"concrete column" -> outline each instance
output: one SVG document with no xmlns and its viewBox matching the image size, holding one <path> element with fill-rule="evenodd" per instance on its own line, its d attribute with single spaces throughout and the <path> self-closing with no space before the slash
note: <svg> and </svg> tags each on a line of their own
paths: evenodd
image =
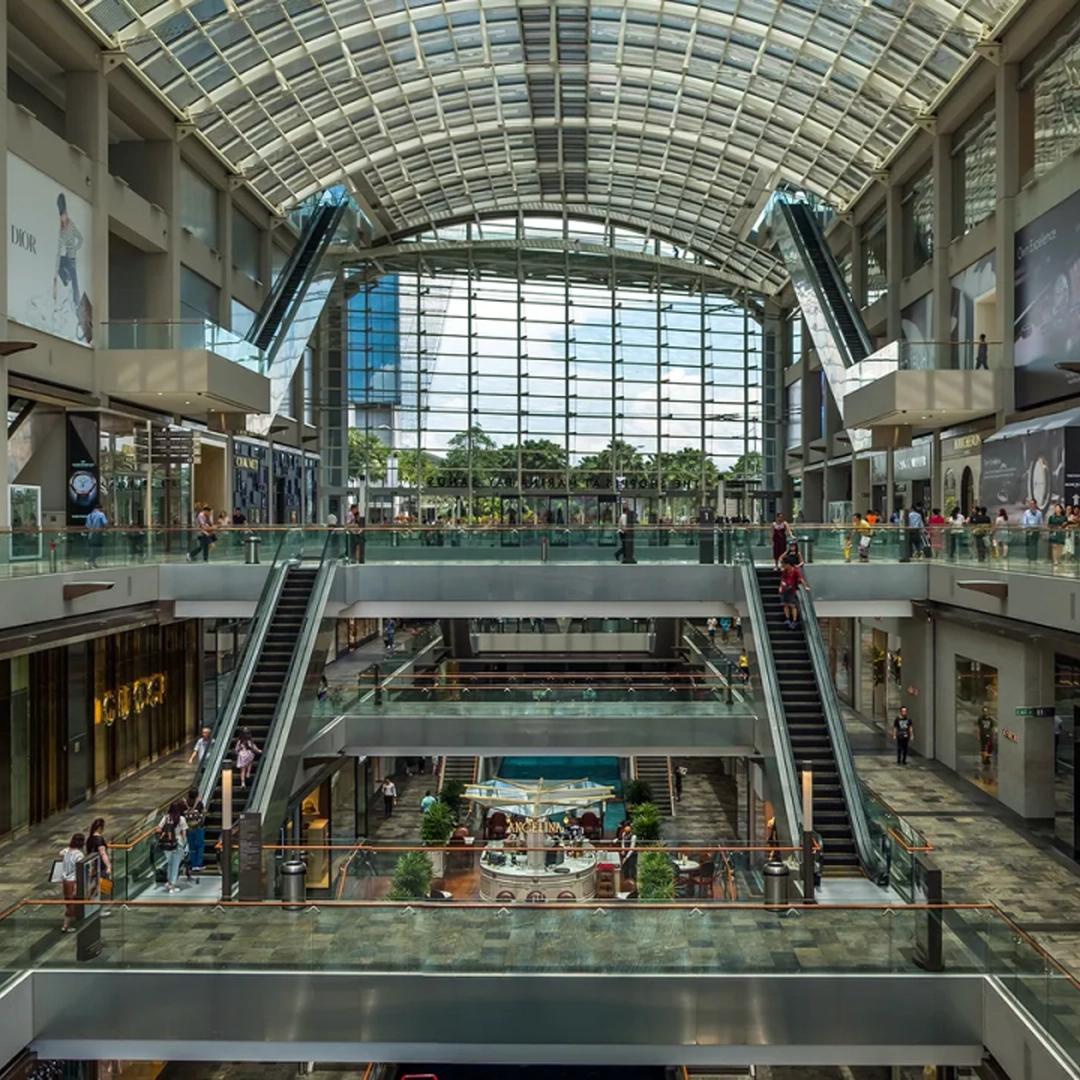
<svg viewBox="0 0 1080 1080">
<path fill-rule="evenodd" d="M 90 295 L 94 296 L 95 345 L 101 347 L 101 325 L 109 320 L 109 220 L 108 205 L 111 188 L 109 169 L 108 90 L 106 76 L 100 71 L 90 72 L 70 72 L 66 74 L 66 135 L 68 142 L 80 148 L 91 159 L 88 171 L 91 181 L 91 189 L 86 195 L 92 202 L 93 246 L 90 255 Z"/>
<path fill-rule="evenodd" d="M 929 758 L 938 758 L 935 707 L 935 625 L 923 607 L 917 607 L 913 617 L 902 621 L 900 630 L 903 682 L 901 690 L 901 703 L 907 707 L 915 725 L 913 748 L 920 754 Z M 951 753 L 947 760 L 952 761 Z"/>
<path fill-rule="evenodd" d="M 895 508 L 895 461 L 893 448 L 889 447 L 886 451 L 886 488 L 885 521 L 888 522 L 891 518 L 892 513 Z"/>
<path fill-rule="evenodd" d="M 865 514 L 871 507 L 872 490 L 871 467 L 870 457 L 853 457 L 851 465 L 851 494 L 853 505 L 853 510 Z"/>
<path fill-rule="evenodd" d="M 179 186 L 180 150 L 177 140 L 145 143 L 144 159 L 145 176 L 148 188 L 154 195 L 153 201 L 160 205 L 167 215 L 168 228 L 167 251 L 163 254 L 151 256 L 148 260 L 147 292 L 149 308 L 145 316 L 150 319 L 173 321 L 180 317 L 180 255 Z"/>
<path fill-rule="evenodd" d="M 940 430 L 935 430 L 932 435 L 931 442 L 931 507 L 939 507 L 944 511 L 942 449 L 941 435 Z M 926 512 L 928 518 L 931 508 L 927 507 Z"/>
<path fill-rule="evenodd" d="M 890 183 L 887 189 L 886 207 L 887 247 L 886 253 L 888 290 L 886 298 L 887 310 L 887 337 L 890 342 L 899 340 L 901 333 L 901 298 L 900 287 L 903 276 L 903 231 L 902 190 L 899 184 Z"/>
<path fill-rule="evenodd" d="M 997 303 L 998 322 L 995 336 L 1001 343 L 1001 365 L 1009 373 L 1013 367 L 1015 308 L 1015 268 L 1014 264 L 1015 202 L 1020 182 L 1019 143 L 1019 102 L 1017 86 L 1019 67 L 1012 63 L 996 68 L 995 101 L 996 145 L 996 211 L 995 220 Z M 1002 380 L 1002 408 L 998 415 L 998 425 L 1015 409 L 1014 383 L 1011 374 Z"/>
<path fill-rule="evenodd" d="M 0 235 L 6 238 L 8 234 L 7 207 L 7 180 L 6 157 L 8 138 L 7 80 L 8 66 L 5 62 L 0 73 L 0 84 L 4 90 L 0 98 L 6 105 L 0 111 L 0 150 L 4 155 L 5 168 L 0 169 Z M 8 479 L 8 457 L 6 431 L 0 442 L 0 528 L 10 527 L 7 491 Z M 8 244 L 6 240 L 0 247 L 0 337 L 6 340 L 8 336 L 7 297 L 7 258 Z M 0 42 L 5 58 L 7 55 L 8 31 L 7 0 L 0 0 Z M 7 402 L 8 360 L 0 358 L 0 391 Z"/>
<path fill-rule="evenodd" d="M 219 302 L 219 325 L 232 330 L 233 265 L 233 205 L 231 192 L 227 190 L 219 194 L 219 218 L 220 222 L 219 251 L 221 258 L 222 272 Z"/>
<path fill-rule="evenodd" d="M 952 337 L 951 316 L 951 281 L 949 273 L 948 248 L 954 232 L 953 209 L 953 178 L 952 137 L 947 134 L 937 134 L 934 140 L 932 172 L 935 203 L 934 223 L 933 290 L 933 337 L 935 341 L 935 362 L 938 369 L 946 369 L 952 366 L 952 351 L 949 344 Z M 935 498 L 940 498 L 940 489 L 936 484 L 933 489 Z"/>
<path fill-rule="evenodd" d="M 804 516 L 807 523 L 820 523 L 824 521 L 824 470 L 818 469 L 811 472 L 803 472 L 803 506 Z"/>
</svg>

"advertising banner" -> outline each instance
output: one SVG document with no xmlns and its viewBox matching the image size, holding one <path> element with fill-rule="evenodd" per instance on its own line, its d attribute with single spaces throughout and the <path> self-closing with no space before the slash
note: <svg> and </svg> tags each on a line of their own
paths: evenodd
<svg viewBox="0 0 1080 1080">
<path fill-rule="evenodd" d="M 67 453 L 68 457 L 67 484 L 67 523 L 69 527 L 80 527 L 85 525 L 87 516 L 97 503 L 99 496 L 99 420 L 97 414 L 67 413 Z"/>
<path fill-rule="evenodd" d="M 1057 365 L 1063 363 L 1080 363 L 1080 195 L 1079 191 L 1015 234 L 1015 315 L 1014 340 L 1016 408 L 1023 409 L 1080 393 L 1080 374 L 1061 370 Z"/>
<path fill-rule="evenodd" d="M 1080 409 L 1041 418 L 1026 424 L 1019 423 L 983 441 L 980 498 L 993 516 L 1003 506 L 1012 520 L 1019 520 L 1030 499 L 1047 516 L 1056 502 L 1080 507 L 1080 426 Z"/>
<path fill-rule="evenodd" d="M 92 204 L 9 152 L 7 156 L 8 182 L 7 208 L 9 228 L 8 259 L 8 318 L 17 322 L 89 347 L 94 339 L 94 308 L 91 294 Z"/>
</svg>

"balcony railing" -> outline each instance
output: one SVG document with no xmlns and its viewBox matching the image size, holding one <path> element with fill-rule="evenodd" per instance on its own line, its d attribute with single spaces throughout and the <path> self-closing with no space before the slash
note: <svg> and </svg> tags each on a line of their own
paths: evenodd
<svg viewBox="0 0 1080 1080">
<path fill-rule="evenodd" d="M 267 374 L 267 365 L 263 353 L 240 335 L 219 326 L 208 320 L 184 319 L 167 321 L 147 320 L 113 320 L 104 324 L 106 349 L 115 350 L 206 350 L 260 374 Z"/>
</svg>

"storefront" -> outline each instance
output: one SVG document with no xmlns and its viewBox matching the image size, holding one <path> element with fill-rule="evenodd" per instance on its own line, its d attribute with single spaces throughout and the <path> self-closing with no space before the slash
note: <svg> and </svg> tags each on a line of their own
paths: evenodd
<svg viewBox="0 0 1080 1080">
<path fill-rule="evenodd" d="M 150 626 L 94 640 L 0 660 L 0 837 L 10 835 L 84 802 L 87 797 L 157 759 L 184 746 L 194 738 L 200 719 L 198 628 L 194 620 L 163 626 Z"/>
<path fill-rule="evenodd" d="M 960 508 L 965 517 L 969 516 L 976 505 L 982 505 L 980 484 L 982 467 L 982 434 L 972 433 L 943 439 L 941 443 L 942 463 L 942 512 L 948 518 L 956 507 Z"/>
<path fill-rule="evenodd" d="M 242 512 L 250 525 L 265 525 L 271 522 L 269 493 L 270 471 L 270 454 L 268 445 L 260 441 L 241 439 L 233 439 L 233 508 Z"/>
<path fill-rule="evenodd" d="M 854 645 L 856 620 L 848 618 L 825 618 L 820 620 L 822 636 L 826 645 L 831 675 L 839 697 L 842 702 L 855 707 L 856 703 L 854 682 L 856 667 L 856 658 Z"/>
<path fill-rule="evenodd" d="M 907 448 L 894 451 L 894 507 L 888 507 L 886 494 L 887 474 L 887 454 L 878 451 L 870 456 L 873 506 L 887 518 L 893 508 L 900 506 L 906 508 L 920 504 L 928 512 L 932 502 L 931 480 L 932 476 L 932 443 L 928 440 L 922 440 Z"/>
<path fill-rule="evenodd" d="M 304 461 L 304 507 L 303 518 L 304 522 L 314 524 L 319 522 L 318 494 L 318 474 L 320 462 L 319 456 L 314 454 L 305 454 Z"/>
<path fill-rule="evenodd" d="M 903 659 L 899 625 L 896 619 L 857 620 L 860 657 L 858 667 L 859 685 L 853 687 L 863 711 L 888 732 L 900 707 L 903 688 Z"/>
<path fill-rule="evenodd" d="M 299 525 L 309 519 L 304 518 L 307 474 L 303 455 L 296 450 L 275 446 L 272 452 L 273 524 Z"/>
<path fill-rule="evenodd" d="M 359 646 L 378 636 L 379 630 L 379 620 L 371 618 L 365 619 L 338 619 L 336 623 L 336 658 L 352 652 Z"/>
</svg>

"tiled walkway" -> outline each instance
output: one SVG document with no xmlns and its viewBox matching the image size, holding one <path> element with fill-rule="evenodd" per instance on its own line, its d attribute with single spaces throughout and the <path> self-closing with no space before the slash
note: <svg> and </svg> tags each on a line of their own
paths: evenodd
<svg viewBox="0 0 1080 1080">
<path fill-rule="evenodd" d="M 0 847 L 0 910 L 24 898 L 56 895 L 58 886 L 48 884 L 48 876 L 57 852 L 68 843 L 75 832 L 87 832 L 92 819 L 100 816 L 106 819 L 106 837 L 115 838 L 153 818 L 155 811 L 184 789 L 193 776 L 193 767 L 187 764 L 188 749 L 165 758 L 127 779 L 114 784 L 99 795 L 74 809 L 58 815 L 30 830 L 27 835 Z"/>
<path fill-rule="evenodd" d="M 1053 847 L 1046 838 L 1026 828 L 1022 820 L 986 794 L 938 763 L 913 756 L 906 769 L 896 766 L 893 744 L 851 710 L 844 710 L 860 776 L 902 816 L 923 833 L 934 849 L 930 857 L 942 868 L 946 901 L 996 904 L 1073 972 L 1080 976 L 1080 870 Z"/>
</svg>

